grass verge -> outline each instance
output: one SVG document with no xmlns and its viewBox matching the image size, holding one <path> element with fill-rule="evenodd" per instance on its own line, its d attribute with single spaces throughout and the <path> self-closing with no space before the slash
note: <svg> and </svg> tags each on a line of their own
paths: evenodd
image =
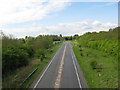
<svg viewBox="0 0 120 90">
<path fill-rule="evenodd" d="M 109 55 L 105 53 L 94 49 L 83 47 L 80 49 L 79 48 L 77 45 L 72 44 L 73 46 L 73 50 L 77 59 L 81 69 L 82 69 L 83 72 L 89 87 L 92 88 L 118 88 L 118 59 L 116 55 L 116 57 L 114 56 Z"/>
</svg>

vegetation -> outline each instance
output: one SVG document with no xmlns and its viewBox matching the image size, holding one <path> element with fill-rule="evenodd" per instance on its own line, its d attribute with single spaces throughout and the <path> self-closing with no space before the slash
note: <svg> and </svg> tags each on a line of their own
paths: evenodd
<svg viewBox="0 0 120 90">
<path fill-rule="evenodd" d="M 116 29 L 111 29 L 107 32 L 108 31 L 100 31 L 99 33 L 95 32 L 89 32 L 81 36 L 78 40 L 78 41 L 80 44 L 82 46 L 95 49 L 98 50 L 100 50 L 106 53 L 111 54 L 114 56 L 118 55 L 118 28 L 114 28 Z"/>
<path fill-rule="evenodd" d="M 3 88 L 12 88 L 16 87 L 16 88 L 20 87 L 21 84 L 25 79 L 37 66 L 41 64 L 41 70 L 43 69 L 46 64 L 50 59 L 55 52 L 54 48 L 57 46 L 52 42 L 54 42 L 61 39 L 61 34 L 60 36 L 54 35 L 40 35 L 37 37 L 27 37 L 26 35 L 25 39 L 23 38 L 18 39 L 11 36 L 7 36 L 3 34 L 2 35 L 2 68 L 3 74 L 2 72 L 3 82 Z M 42 66 L 43 62 L 45 64 Z M 44 61 L 45 60 L 47 61 Z"/>
<path fill-rule="evenodd" d="M 118 32 L 119 27 L 117 28 L 111 29 L 108 31 L 100 31 L 99 33 L 95 32 L 90 32 L 83 34 L 85 35 L 80 36 L 76 34 L 73 36 L 67 36 L 63 37 L 60 33 L 59 37 L 58 35 L 40 35 L 36 37 L 31 37 L 26 36 L 25 38 L 20 38 L 18 39 L 11 36 L 7 36 L 3 34 L 2 35 L 2 68 L 3 74 L 2 72 L 3 82 L 3 88 L 16 88 L 23 87 L 28 88 L 31 84 L 33 81 L 39 74 L 47 64 L 51 58 L 55 53 L 61 44 L 60 43 L 65 40 L 67 41 L 72 39 L 73 43 L 73 49 L 79 64 L 82 69 L 88 84 L 90 88 L 117 88 L 118 86 L 118 59 L 120 55 L 117 54 L 119 54 L 118 43 Z M 38 70 L 32 75 L 30 79 L 29 79 L 23 84 L 22 84 L 26 77 L 38 66 L 39 66 Z"/>
<path fill-rule="evenodd" d="M 29 60 L 29 64 L 26 66 L 21 67 L 19 68 L 15 71 L 10 74 L 4 78 L 3 83 L 3 87 L 8 88 L 14 88 L 12 87 L 16 88 L 20 87 L 23 88 L 27 88 L 32 84 L 35 79 L 40 73 L 47 64 L 51 59 L 52 57 L 61 45 L 63 43 L 55 45 L 52 47 L 53 52 L 51 54 L 51 51 L 46 52 L 46 59 L 45 57 L 43 61 L 39 61 L 41 60 L 37 58 L 33 58 Z M 23 83 L 23 82 L 28 75 L 32 72 L 34 71 L 32 70 L 34 70 L 38 67 L 39 65 L 39 67 L 35 73 L 26 81 Z"/>
<path fill-rule="evenodd" d="M 120 29 L 119 27 L 117 28 L 111 29 L 108 31 L 102 31 L 98 33 L 96 32 L 89 32 L 79 37 L 76 42 L 73 43 L 73 49 L 79 64 L 82 69 L 88 84 L 90 88 L 118 88 L 118 29 Z"/>
</svg>

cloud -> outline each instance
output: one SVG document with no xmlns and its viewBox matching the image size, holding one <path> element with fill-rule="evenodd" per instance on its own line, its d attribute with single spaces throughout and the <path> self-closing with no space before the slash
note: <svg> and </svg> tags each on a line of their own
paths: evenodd
<svg viewBox="0 0 120 90">
<path fill-rule="evenodd" d="M 72 0 L 72 2 L 119 2 L 119 0 Z"/>
<path fill-rule="evenodd" d="M 92 32 L 97 31 L 95 32 L 103 31 L 107 31 L 111 28 L 117 27 L 117 24 L 116 23 L 106 22 L 101 22 L 97 20 L 93 21 L 88 20 L 85 20 L 77 22 L 65 23 L 61 23 L 56 25 L 48 26 L 42 26 L 38 24 L 33 24 L 32 26 L 28 26 L 21 28 L 3 28 L 3 32 L 6 34 L 12 34 L 16 37 L 34 36 L 37 36 L 41 34 L 55 34 L 60 35 L 58 34 L 68 35 L 72 35 L 77 34 L 81 35 L 87 32 Z"/>
<path fill-rule="evenodd" d="M 96 20 L 92 23 L 92 25 L 97 26 L 101 25 L 101 22 Z"/>
<path fill-rule="evenodd" d="M 46 17 L 50 14 L 54 12 L 55 12 L 59 11 L 63 9 L 69 5 L 70 5 L 70 2 L 80 2 L 87 1 L 85 2 L 99 1 L 97 2 L 106 1 L 104 0 L 0 0 L 0 26 L 2 25 L 11 24 L 20 23 L 27 22 L 31 21 L 44 19 Z M 115 2 L 119 0 L 106 0 L 109 1 L 111 1 Z M 105 5 L 109 5 L 108 6 L 113 4 L 115 3 L 108 3 Z"/>
<path fill-rule="evenodd" d="M 19 23 L 31 21 L 36 20 L 40 20 L 44 18 L 48 15 L 53 12 L 59 11 L 63 9 L 71 3 L 68 3 L 69 0 L 65 0 L 67 1 L 65 2 L 58 0 L 1 0 L 0 3 L 0 25 L 4 25 L 8 24 Z"/>
<path fill-rule="evenodd" d="M 98 4 L 94 5 L 95 8 L 108 7 L 115 5 L 119 4 L 118 3 L 118 1 L 116 0 L 117 1 L 112 0 L 114 1 L 110 0 L 113 2 L 106 2 L 106 0 L 104 4 Z M 103 0 L 103 2 L 104 2 L 104 1 Z"/>
</svg>

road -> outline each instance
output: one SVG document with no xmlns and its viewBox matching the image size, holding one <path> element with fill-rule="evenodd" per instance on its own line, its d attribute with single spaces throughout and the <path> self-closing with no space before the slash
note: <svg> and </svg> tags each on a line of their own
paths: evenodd
<svg viewBox="0 0 120 90">
<path fill-rule="evenodd" d="M 47 66 L 45 68 L 36 79 L 33 83 L 30 88 L 36 89 L 37 88 L 88 88 L 88 86 L 86 82 L 82 72 L 81 69 L 80 69 L 74 54 L 72 49 L 72 45 L 68 42 L 65 42 L 59 49 L 54 56 Z"/>
</svg>

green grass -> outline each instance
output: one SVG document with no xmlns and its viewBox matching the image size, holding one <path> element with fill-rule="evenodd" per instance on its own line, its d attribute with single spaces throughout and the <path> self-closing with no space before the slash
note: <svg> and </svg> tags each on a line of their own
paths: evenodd
<svg viewBox="0 0 120 90">
<path fill-rule="evenodd" d="M 27 88 L 31 85 L 34 80 L 40 73 L 51 59 L 55 53 L 61 45 L 63 43 L 59 44 L 58 44 L 54 46 L 53 46 L 52 50 L 53 48 L 53 52 L 48 52 L 46 53 L 46 57 L 42 62 L 38 59 L 32 58 L 34 59 L 31 59 L 30 63 L 28 63 L 30 64 L 24 67 L 22 67 L 18 69 L 14 72 L 9 73 L 3 80 L 2 84 L 4 89 L 4 87 L 7 88 L 19 88 L 19 87 L 23 88 Z M 40 65 L 39 69 L 24 83 L 22 85 L 22 83 L 29 74 L 34 70 L 35 70 L 35 68 L 39 65 Z"/>
<path fill-rule="evenodd" d="M 109 55 L 103 52 L 93 49 L 82 47 L 82 51 L 80 51 L 78 46 L 72 44 L 73 46 L 73 50 L 80 66 L 83 72 L 89 87 L 92 88 L 117 88 L 118 86 L 118 59 L 116 55 L 116 57 L 114 56 Z M 93 69 L 92 70 L 91 63 L 92 61 L 96 61 L 97 63 L 102 65 L 102 70 L 99 72 Z M 81 54 L 82 52 L 82 56 Z"/>
</svg>

